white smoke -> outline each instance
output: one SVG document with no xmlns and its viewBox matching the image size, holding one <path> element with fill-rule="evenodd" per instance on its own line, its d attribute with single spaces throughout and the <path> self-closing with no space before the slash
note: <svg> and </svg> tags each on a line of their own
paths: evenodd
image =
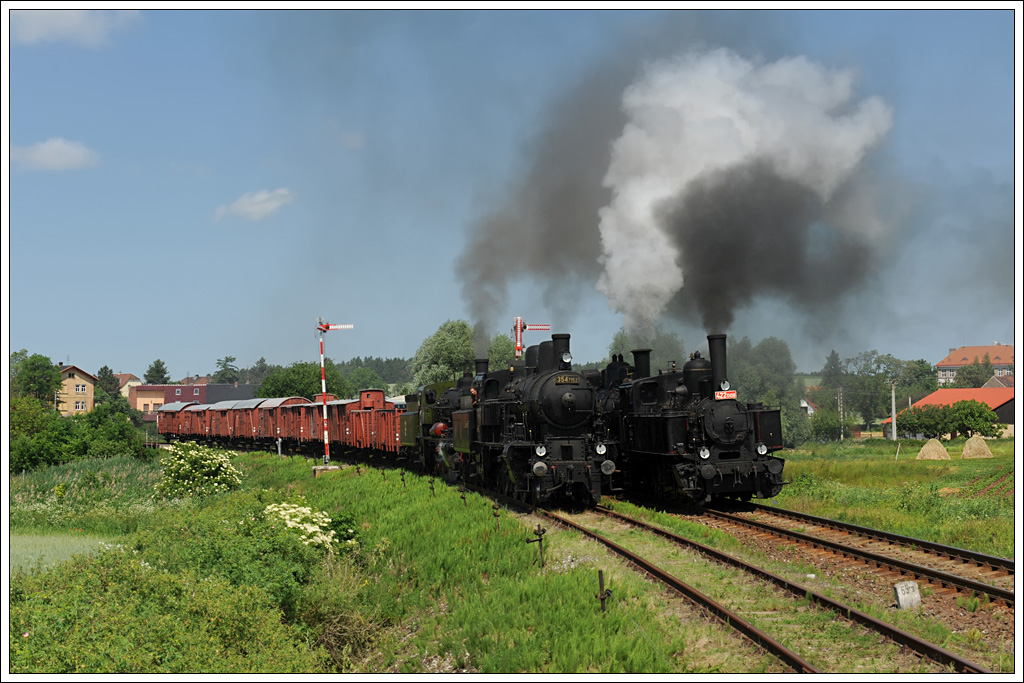
<svg viewBox="0 0 1024 683">
<path fill-rule="evenodd" d="M 620 137 L 613 143 L 611 161 L 604 183 L 612 192 L 612 202 L 598 212 L 603 254 L 599 260 L 604 269 L 597 286 L 613 308 L 625 315 L 627 328 L 642 334 L 650 329 L 685 283 L 679 242 L 664 223 L 662 208 L 671 200 L 677 213 L 687 211 L 680 203 L 694 184 L 755 163 L 770 167 L 778 177 L 807 189 L 824 205 L 836 199 L 828 214 L 828 229 L 847 233 L 861 243 L 874 243 L 882 230 L 863 188 L 850 183 L 860 168 L 866 154 L 885 136 L 892 124 L 892 110 L 876 96 L 854 102 L 855 75 L 849 70 L 829 70 L 800 56 L 766 64 L 749 61 L 724 48 L 705 53 L 693 53 L 649 65 L 623 95 L 623 108 L 629 120 Z M 703 230 L 716 230 L 712 220 L 701 226 Z"/>
</svg>

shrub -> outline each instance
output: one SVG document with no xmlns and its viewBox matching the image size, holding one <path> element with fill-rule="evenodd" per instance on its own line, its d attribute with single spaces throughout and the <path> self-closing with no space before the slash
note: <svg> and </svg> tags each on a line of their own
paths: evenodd
<svg viewBox="0 0 1024 683">
<path fill-rule="evenodd" d="M 228 453 L 192 443 L 180 443 L 172 446 L 170 455 L 162 459 L 163 477 L 155 486 L 156 494 L 168 497 L 177 497 L 200 496 L 231 491 L 241 486 L 241 474 L 231 463 Z"/>
<path fill-rule="evenodd" d="M 302 589 L 316 566 L 328 552 L 322 544 L 303 542 L 304 533 L 296 533 L 297 527 L 290 527 L 276 512 L 268 512 L 268 505 L 280 502 L 279 494 L 259 491 L 235 493 L 201 500 L 189 509 L 169 511 L 143 523 L 131 546 L 156 567 L 174 572 L 193 570 L 204 575 L 219 575 L 235 586 L 258 586 L 267 593 L 289 618 L 293 617 Z"/>
</svg>

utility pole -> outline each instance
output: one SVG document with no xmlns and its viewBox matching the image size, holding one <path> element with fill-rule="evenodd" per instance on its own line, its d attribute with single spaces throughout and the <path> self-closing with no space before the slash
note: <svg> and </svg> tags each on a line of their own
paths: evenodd
<svg viewBox="0 0 1024 683">
<path fill-rule="evenodd" d="M 327 408 L 323 336 L 324 332 L 332 330 L 339 330 L 354 329 L 354 325 L 350 324 L 329 324 L 322 318 L 318 318 L 316 328 L 318 332 L 319 340 L 321 372 L 322 386 L 323 419 L 324 457 L 324 465 L 328 465 L 330 461 L 329 454 L 329 440 L 328 431 Z"/>
<path fill-rule="evenodd" d="M 840 421 L 840 441 L 844 441 L 844 417 L 843 408 L 842 387 L 840 386 L 838 390 L 838 409 Z"/>
<path fill-rule="evenodd" d="M 891 402 L 892 424 L 892 440 L 897 441 L 896 420 L 895 386 L 897 382 L 894 378 L 891 382 Z"/>
</svg>

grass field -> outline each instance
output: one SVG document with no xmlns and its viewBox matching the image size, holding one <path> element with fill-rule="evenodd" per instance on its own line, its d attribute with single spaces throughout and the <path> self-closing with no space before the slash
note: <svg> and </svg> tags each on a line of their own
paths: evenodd
<svg viewBox="0 0 1024 683">
<path fill-rule="evenodd" d="M 916 460 L 924 442 L 912 441 L 893 442 L 880 439 L 848 440 L 838 444 L 817 444 L 786 452 L 785 478 L 789 483 L 775 501 L 782 507 L 1005 557 L 1013 557 L 1015 550 L 1015 474 L 1014 441 L 1002 439 L 988 441 L 993 457 L 986 459 L 961 459 L 964 439 L 944 443 L 950 460 Z"/>
</svg>

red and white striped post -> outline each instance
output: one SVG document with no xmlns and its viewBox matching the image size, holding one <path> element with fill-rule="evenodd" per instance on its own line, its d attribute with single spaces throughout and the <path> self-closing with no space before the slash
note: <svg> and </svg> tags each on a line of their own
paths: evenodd
<svg viewBox="0 0 1024 683">
<path fill-rule="evenodd" d="M 515 358 L 518 359 L 521 357 L 523 348 L 522 336 L 523 330 L 550 331 L 550 324 L 525 324 L 522 317 L 515 317 L 512 332 L 515 342 Z"/>
<path fill-rule="evenodd" d="M 324 332 L 332 330 L 337 330 L 354 329 L 354 325 L 350 324 L 329 324 L 325 322 L 323 318 L 318 318 L 317 327 L 319 337 L 322 393 L 323 415 L 323 435 L 325 452 L 324 457 L 324 465 L 328 465 L 330 461 L 329 454 L 329 445 L 326 388 L 323 336 Z"/>
</svg>

